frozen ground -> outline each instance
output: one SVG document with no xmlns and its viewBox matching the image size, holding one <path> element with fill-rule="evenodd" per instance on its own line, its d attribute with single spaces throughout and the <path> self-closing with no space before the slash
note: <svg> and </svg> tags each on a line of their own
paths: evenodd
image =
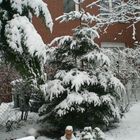
<svg viewBox="0 0 140 140">
<path fill-rule="evenodd" d="M 122 120 L 118 125 L 118 127 L 107 132 L 106 133 L 106 140 L 140 140 L 140 102 L 135 103 L 128 113 L 126 113 L 124 118 Z M 39 126 L 37 122 L 36 121 L 38 118 L 37 114 L 33 113 L 30 113 L 29 117 L 27 122 L 23 122 L 21 123 L 19 128 L 17 129 L 15 129 L 9 132 L 5 132 L 5 128 L 1 129 L 0 130 L 0 140 L 10 140 L 10 138 L 20 138 L 24 137 L 28 135 L 28 131 L 31 127 L 32 128 L 38 129 Z M 40 137 L 36 140 L 52 140 L 44 137 Z"/>
<path fill-rule="evenodd" d="M 117 128 L 109 131 L 109 132 L 106 133 L 106 139 L 109 140 L 140 140 L 140 102 L 139 102 L 132 106 L 129 112 L 125 114 L 125 116 L 122 120 Z"/>
<path fill-rule="evenodd" d="M 0 140 L 9 140 L 13 138 L 20 138 L 24 137 L 28 135 L 28 130 L 31 128 L 36 128 L 37 130 L 38 126 L 38 123 L 37 125 L 36 118 L 38 117 L 37 114 L 33 113 L 32 112 L 28 118 L 27 122 L 21 121 L 23 122 L 20 122 L 18 127 L 17 128 L 13 128 L 11 131 L 7 132 L 6 133 L 6 129 L 3 125 L 3 128 L 0 128 Z"/>
<path fill-rule="evenodd" d="M 37 129 L 39 128 L 39 124 L 37 123 L 38 117 L 39 116 L 35 113 L 29 113 L 28 120 L 26 121 L 20 121 L 17 127 L 12 128 L 12 130 L 8 132 L 6 132 L 6 128 L 5 125 L 7 120 L 15 121 L 17 122 L 20 118 L 21 112 L 17 109 L 13 109 L 13 103 L 2 103 L 0 106 L 0 140 L 7 140 L 16 139 L 28 136 L 29 135 L 28 132 L 31 128 Z M 41 137 L 36 140 L 44 140 L 44 139 L 46 140 L 46 138 Z M 49 140 L 48 137 L 47 140 Z"/>
</svg>

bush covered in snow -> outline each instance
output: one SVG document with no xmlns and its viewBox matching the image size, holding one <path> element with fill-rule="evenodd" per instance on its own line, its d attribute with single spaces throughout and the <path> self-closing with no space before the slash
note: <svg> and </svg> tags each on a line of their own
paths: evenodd
<svg viewBox="0 0 140 140">
<path fill-rule="evenodd" d="M 139 58 L 140 50 L 137 46 L 137 48 L 125 48 L 122 50 L 115 48 L 117 49 L 103 49 L 102 47 L 103 52 L 110 58 L 111 62 L 111 69 L 115 76 L 119 79 L 120 79 L 123 84 L 126 85 L 128 82 L 129 81 L 133 79 L 133 80 L 140 76 L 139 64 Z"/>
<path fill-rule="evenodd" d="M 90 127 L 84 127 L 84 129 L 79 135 L 79 139 L 77 140 L 105 140 L 105 134 L 101 131 L 103 130 L 99 130 L 101 129 L 97 127 L 93 129 Z"/>
</svg>

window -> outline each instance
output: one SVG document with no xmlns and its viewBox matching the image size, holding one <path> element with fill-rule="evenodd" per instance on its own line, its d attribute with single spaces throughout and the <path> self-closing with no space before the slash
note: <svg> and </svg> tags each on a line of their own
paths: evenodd
<svg viewBox="0 0 140 140">
<path fill-rule="evenodd" d="M 74 10 L 79 11 L 80 10 L 80 6 L 77 4 L 72 0 L 64 0 L 64 13 L 69 13 L 67 12 L 76 11 Z"/>
<path fill-rule="evenodd" d="M 125 43 L 115 42 L 101 42 L 101 47 L 106 48 L 113 49 L 117 48 L 120 49 L 124 49 L 125 47 Z"/>
<path fill-rule="evenodd" d="M 112 9 L 116 6 L 117 6 L 121 4 L 121 0 L 102 0 L 100 1 L 101 9 L 101 13 L 106 12 L 112 12 Z"/>
<path fill-rule="evenodd" d="M 72 0 L 64 0 L 64 13 L 68 13 L 68 12 L 76 10 L 75 9 L 75 2 Z"/>
</svg>

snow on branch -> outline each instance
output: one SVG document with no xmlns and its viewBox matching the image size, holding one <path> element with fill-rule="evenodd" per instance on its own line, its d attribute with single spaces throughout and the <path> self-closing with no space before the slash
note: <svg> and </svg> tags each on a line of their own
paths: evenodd
<svg viewBox="0 0 140 140">
<path fill-rule="evenodd" d="M 58 99 L 59 94 L 63 93 L 65 90 L 65 89 L 62 84 L 62 81 L 61 81 L 57 79 L 54 80 L 46 82 L 48 83 L 43 86 L 45 86 L 45 90 L 47 90 L 44 92 L 49 94 L 47 95 L 46 93 L 46 100 L 51 100 L 49 101 L 53 100 L 54 97 L 57 97 Z"/>
<path fill-rule="evenodd" d="M 83 112 L 86 110 L 84 108 L 79 106 L 82 102 L 83 100 L 83 96 L 82 98 L 81 94 L 78 94 L 74 92 L 70 93 L 72 94 L 68 94 L 67 98 L 61 102 L 56 106 L 54 111 L 58 114 L 56 115 L 62 116 L 67 114 L 67 113 L 76 109 L 78 112 Z M 75 109 L 74 104 L 76 105 L 77 103 L 78 107 L 77 105 Z"/>
<path fill-rule="evenodd" d="M 34 27 L 29 21 L 27 17 L 15 16 L 14 19 L 13 19 L 7 23 L 5 30 L 5 35 L 7 40 L 6 40 L 9 46 L 12 50 L 21 54 L 25 51 L 25 52 L 29 51 L 27 52 L 32 56 L 37 56 L 38 58 L 43 60 L 45 64 L 46 58 L 46 46 L 43 42 L 43 41 L 40 36 L 37 32 Z"/>
<path fill-rule="evenodd" d="M 110 60 L 105 54 L 100 51 L 96 50 L 95 50 L 91 52 L 85 55 L 84 55 L 82 59 L 85 60 L 87 60 L 89 62 L 94 62 L 100 64 L 100 66 L 103 66 L 105 64 L 108 66 L 110 66 Z"/>
<path fill-rule="evenodd" d="M 106 91 L 108 87 L 108 79 L 110 75 L 107 74 L 109 73 L 106 73 L 100 72 L 98 76 L 99 83 L 104 89 Z"/>
<path fill-rule="evenodd" d="M 48 45 L 52 47 L 52 46 L 55 47 L 59 47 L 64 46 L 64 44 L 68 42 L 72 42 L 73 38 L 72 36 L 59 36 L 61 37 L 57 37 Z"/>
<path fill-rule="evenodd" d="M 83 27 L 80 29 L 77 28 L 75 29 L 74 30 L 77 35 L 81 35 L 80 34 L 84 36 L 92 39 L 93 41 L 97 36 L 99 39 L 99 35 L 96 29 L 97 28 L 91 27 Z"/>
<path fill-rule="evenodd" d="M 118 106 L 115 105 L 116 102 L 114 98 L 109 94 L 105 95 L 102 95 L 100 98 L 101 103 L 104 104 L 108 104 L 106 105 L 110 106 L 110 110 L 112 110 L 112 113 L 114 117 L 119 116 L 116 118 L 120 118 L 118 107 Z"/>
<path fill-rule="evenodd" d="M 90 14 L 90 13 L 82 11 L 72 11 L 68 13 L 64 13 L 64 15 L 60 16 L 57 18 L 56 19 L 56 20 L 60 20 L 60 23 L 69 21 L 73 20 L 77 20 L 75 19 L 80 20 L 84 22 L 92 23 L 96 21 L 100 21 L 99 20 L 96 16 Z"/>
<path fill-rule="evenodd" d="M 52 31 L 53 25 L 53 24 L 50 12 L 49 11 L 46 3 L 41 0 L 10 0 L 11 8 L 12 6 L 13 10 L 16 10 L 21 16 L 25 11 L 26 9 L 29 13 L 33 13 L 31 14 L 38 16 L 36 17 L 42 16 L 44 20 L 46 26 Z"/>
<path fill-rule="evenodd" d="M 90 92 L 86 90 L 85 90 L 81 93 L 83 97 L 83 102 L 91 104 L 92 103 L 94 103 L 94 106 L 99 106 L 101 103 L 99 96 L 95 93 L 94 92 Z"/>
<path fill-rule="evenodd" d="M 63 79 L 65 77 L 66 73 L 66 71 L 64 70 L 60 70 L 56 73 L 55 78 Z"/>
<path fill-rule="evenodd" d="M 94 106 L 98 106 L 102 103 L 101 102 L 99 98 L 96 93 L 92 92 L 89 92 L 85 90 L 85 92 L 84 90 L 81 94 L 76 92 L 72 92 L 66 96 L 68 97 L 59 104 L 58 104 L 55 109 L 56 110 L 58 115 L 61 116 L 65 115 L 66 114 L 71 111 L 75 110 L 75 109 L 79 112 L 84 112 L 85 110 L 85 108 L 84 108 L 80 105 L 85 103 L 89 104 L 93 103 Z"/>
<path fill-rule="evenodd" d="M 86 7 L 93 7 L 95 5 L 99 5 L 97 4 L 101 1 L 99 0 L 95 0 L 97 1 L 93 2 Z"/>
<path fill-rule="evenodd" d="M 121 81 L 112 75 L 112 77 L 110 79 L 110 86 L 112 86 L 117 94 L 119 95 L 119 98 L 121 98 L 123 93 L 124 95 L 126 92 L 124 85 L 120 82 Z"/>
<path fill-rule="evenodd" d="M 100 98 L 102 102 L 103 103 L 104 103 L 108 104 L 112 102 L 113 99 L 114 101 L 114 98 L 109 94 L 105 95 L 102 95 Z"/>
<path fill-rule="evenodd" d="M 81 86 L 86 84 L 89 85 L 94 81 L 91 81 L 91 79 L 88 73 L 84 71 L 80 71 L 76 69 L 73 69 L 68 72 L 66 74 L 63 80 L 64 84 L 68 84 L 71 83 L 71 89 L 75 88 L 75 90 L 77 93 L 80 89 L 81 91 Z"/>
</svg>

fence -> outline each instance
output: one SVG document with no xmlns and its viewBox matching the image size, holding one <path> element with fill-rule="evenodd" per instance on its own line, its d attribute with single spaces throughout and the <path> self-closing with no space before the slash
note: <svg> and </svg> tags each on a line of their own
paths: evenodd
<svg viewBox="0 0 140 140">
<path fill-rule="evenodd" d="M 128 97 L 128 103 L 130 100 L 130 103 L 132 103 L 140 100 L 140 79 L 136 78 L 135 79 L 134 78 L 132 82 L 132 80 L 128 82 L 128 84 L 126 86 L 126 90 Z"/>
<path fill-rule="evenodd" d="M 28 116 L 26 121 L 23 117 L 23 119 L 21 119 L 22 113 L 19 108 L 14 108 L 14 103 L 12 102 L 9 103 L 1 103 L 0 108 L 0 132 L 5 132 L 14 130 L 19 129 L 23 126 L 29 125 L 33 124 L 38 121 L 38 117 L 39 117 L 37 113 L 32 112 L 28 112 Z M 24 111 L 24 115 L 25 117 L 25 113 Z"/>
<path fill-rule="evenodd" d="M 7 125 L 11 125 L 7 123 L 9 122 L 12 123 L 14 122 L 18 122 L 20 119 L 21 113 L 18 108 L 13 108 L 13 102 L 7 103 L 3 103 L 5 102 L 1 103 L 0 108 L 0 130 L 3 126 L 7 127 L 6 129 L 11 129 L 9 128 L 8 127 L 11 127 Z"/>
</svg>

